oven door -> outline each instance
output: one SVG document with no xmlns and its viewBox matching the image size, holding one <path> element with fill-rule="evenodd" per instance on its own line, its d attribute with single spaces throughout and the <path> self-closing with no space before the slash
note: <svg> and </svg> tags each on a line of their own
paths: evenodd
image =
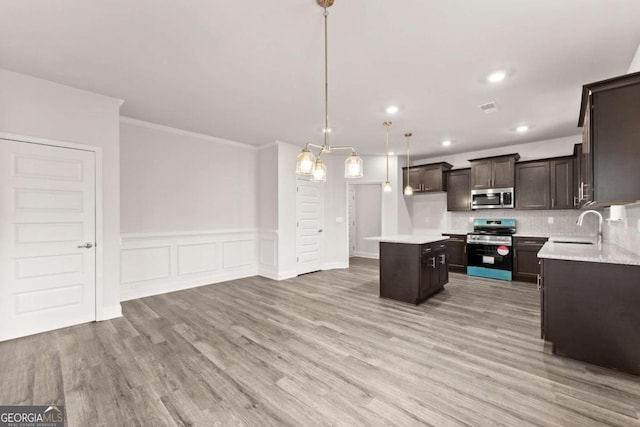
<svg viewBox="0 0 640 427">
<path fill-rule="evenodd" d="M 503 244 L 468 243 L 468 264 L 467 273 L 471 275 L 512 281 L 513 254 L 513 246 L 501 245 Z"/>
</svg>

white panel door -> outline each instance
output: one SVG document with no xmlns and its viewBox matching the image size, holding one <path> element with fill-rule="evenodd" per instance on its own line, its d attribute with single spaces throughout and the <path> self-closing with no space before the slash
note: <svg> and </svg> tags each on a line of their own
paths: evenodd
<svg viewBox="0 0 640 427">
<path fill-rule="evenodd" d="M 297 234 L 296 238 L 297 248 L 297 274 L 299 275 L 320 270 L 322 265 L 323 221 L 323 188 L 321 183 L 301 179 L 297 179 L 297 196 L 296 200 L 297 210 Z"/>
<path fill-rule="evenodd" d="M 0 139 L 0 341 L 95 320 L 95 154 L 91 152 Z"/>
<path fill-rule="evenodd" d="M 353 257 L 356 245 L 356 213 L 355 192 L 355 188 L 350 184 L 348 194 L 348 210 L 349 232 L 349 257 Z"/>
</svg>

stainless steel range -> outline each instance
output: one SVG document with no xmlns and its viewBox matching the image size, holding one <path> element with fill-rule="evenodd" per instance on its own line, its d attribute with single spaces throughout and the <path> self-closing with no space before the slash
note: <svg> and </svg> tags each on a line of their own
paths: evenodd
<svg viewBox="0 0 640 427">
<path fill-rule="evenodd" d="M 474 224 L 474 231 L 467 235 L 468 254 L 467 271 L 468 275 L 511 281 L 513 264 L 512 236 L 516 231 L 516 219 L 475 219 Z"/>
</svg>

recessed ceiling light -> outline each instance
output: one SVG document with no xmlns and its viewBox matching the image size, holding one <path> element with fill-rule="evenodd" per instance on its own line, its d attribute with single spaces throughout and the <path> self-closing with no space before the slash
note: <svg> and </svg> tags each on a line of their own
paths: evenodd
<svg viewBox="0 0 640 427">
<path fill-rule="evenodd" d="M 528 131 L 529 130 L 529 126 L 527 125 L 521 125 L 516 128 L 516 132 L 520 133 L 524 133 Z"/>
<path fill-rule="evenodd" d="M 487 76 L 487 81 L 494 83 L 500 82 L 506 78 L 506 72 L 504 71 L 495 71 Z"/>
<path fill-rule="evenodd" d="M 389 106 L 386 108 L 386 112 L 390 114 L 396 114 L 398 112 L 399 108 L 397 106 L 391 105 L 393 106 Z"/>
<path fill-rule="evenodd" d="M 446 147 L 451 145 L 452 143 L 452 141 L 450 140 L 443 140 L 441 144 Z"/>
<path fill-rule="evenodd" d="M 332 129 L 330 128 L 323 128 L 323 133 L 331 133 L 332 131 Z"/>
<path fill-rule="evenodd" d="M 395 152 L 391 151 L 387 153 L 389 154 L 388 155 L 392 156 L 395 155 Z"/>
</svg>

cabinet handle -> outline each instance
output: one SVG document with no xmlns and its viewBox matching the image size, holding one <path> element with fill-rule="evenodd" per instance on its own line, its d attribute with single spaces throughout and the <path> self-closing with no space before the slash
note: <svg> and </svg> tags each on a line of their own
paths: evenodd
<svg viewBox="0 0 640 427">
<path fill-rule="evenodd" d="M 554 208 L 555 206 L 555 200 L 553 197 L 551 200 L 551 207 Z"/>
<path fill-rule="evenodd" d="M 431 263 L 431 268 L 436 268 L 436 261 L 435 257 L 431 258 L 430 257 Z"/>
<path fill-rule="evenodd" d="M 540 290 L 541 290 L 541 276 L 539 273 L 537 276 L 537 289 Z"/>
<path fill-rule="evenodd" d="M 577 207 L 578 205 L 578 198 L 574 196 L 573 199 L 573 203 L 574 207 Z"/>
<path fill-rule="evenodd" d="M 443 264 L 443 266 L 446 262 L 446 254 L 441 254 L 440 257 L 440 264 Z"/>
</svg>

